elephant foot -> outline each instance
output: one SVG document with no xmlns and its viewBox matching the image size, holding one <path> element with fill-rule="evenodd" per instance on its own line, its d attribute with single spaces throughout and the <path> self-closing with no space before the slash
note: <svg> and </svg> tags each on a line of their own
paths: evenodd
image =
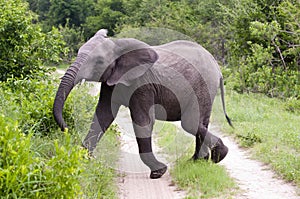
<svg viewBox="0 0 300 199">
<path fill-rule="evenodd" d="M 196 146 L 196 149 L 194 155 L 192 156 L 192 160 L 196 161 L 196 160 L 200 159 L 201 160 L 208 160 L 210 156 L 209 149 L 206 145 L 202 144 L 201 149 L 200 147 L 200 151 Z"/>
<path fill-rule="evenodd" d="M 220 138 L 216 144 L 217 145 L 213 147 L 211 151 L 211 160 L 215 163 L 217 163 L 223 160 L 227 154 L 228 152 L 228 147 L 226 147 L 223 143 L 221 139 Z"/>
<path fill-rule="evenodd" d="M 200 156 L 196 154 L 194 154 L 191 159 L 191 160 L 195 161 L 200 159 L 201 160 L 208 160 L 209 158 L 209 154 L 203 157 Z"/>
<path fill-rule="evenodd" d="M 150 178 L 153 179 L 157 179 L 164 175 L 164 174 L 167 170 L 167 166 L 166 166 L 162 168 L 154 171 L 151 171 Z"/>
</svg>

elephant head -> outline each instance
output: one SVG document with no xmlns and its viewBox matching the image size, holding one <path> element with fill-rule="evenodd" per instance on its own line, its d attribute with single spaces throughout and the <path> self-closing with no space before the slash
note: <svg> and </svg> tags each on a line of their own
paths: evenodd
<svg viewBox="0 0 300 199">
<path fill-rule="evenodd" d="M 73 87 L 79 82 L 84 79 L 87 81 L 105 82 L 111 86 L 121 83 L 128 86 L 137 78 L 143 75 L 153 64 L 158 58 L 158 56 L 154 50 L 152 50 L 150 46 L 145 43 L 135 39 L 111 39 L 106 36 L 107 31 L 102 29 L 101 29 L 79 49 L 78 54 L 75 60 L 67 70 L 65 74 L 62 78 L 54 101 L 53 112 L 55 120 L 63 132 L 67 126 L 63 118 L 62 114 L 64 103 Z"/>
</svg>

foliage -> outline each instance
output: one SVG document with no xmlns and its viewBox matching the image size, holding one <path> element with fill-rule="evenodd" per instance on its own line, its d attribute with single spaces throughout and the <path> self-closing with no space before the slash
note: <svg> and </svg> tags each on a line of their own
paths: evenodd
<svg viewBox="0 0 300 199">
<path fill-rule="evenodd" d="M 0 3 L 2 9 L 0 11 L 0 57 L 0 81 L 4 81 L 11 77 L 24 79 L 23 78 L 27 77 L 43 76 L 49 70 L 41 65 L 46 61 L 52 61 L 56 62 L 60 60 L 60 53 L 66 50 L 61 46 L 64 44 L 57 29 L 52 29 L 52 31 L 47 33 L 42 33 L 40 27 L 31 22 L 37 18 L 32 12 L 28 10 L 28 5 L 21 0 L 1 0 Z"/>
<path fill-rule="evenodd" d="M 86 18 L 86 22 L 82 25 L 85 31 L 85 36 L 88 38 L 94 35 L 99 29 L 103 29 L 104 28 L 109 30 L 109 35 L 113 35 L 114 34 L 114 30 L 117 25 L 124 14 L 123 4 L 122 0 L 99 0 L 94 4 L 95 8 L 94 15 L 89 16 Z"/>
<path fill-rule="evenodd" d="M 232 33 L 232 39 L 229 43 L 230 47 L 230 56 L 229 67 L 233 88 L 240 92 L 248 91 L 265 93 L 270 96 L 289 97 L 299 97 L 300 89 L 299 76 L 300 38 L 299 29 L 300 11 L 300 2 L 291 0 L 277 1 L 270 1 L 266 0 L 260 1 L 253 1 L 243 0 L 236 2 L 232 8 L 224 7 L 222 8 L 228 12 L 228 20 L 227 25 L 230 29 Z"/>
<path fill-rule="evenodd" d="M 18 128 L 18 124 L 9 120 L 2 115 L 0 118 L 0 149 L 0 168 L 1 166 L 0 174 L 0 190 L 1 196 L 5 196 L 9 198 L 72 198 L 81 194 L 80 189 L 80 182 L 78 177 L 84 168 L 85 156 L 87 155 L 86 151 L 78 149 L 80 147 L 74 147 L 71 142 L 70 135 L 65 135 L 63 146 L 56 141 L 54 143 L 54 155 L 49 159 L 42 157 L 36 155 L 31 147 L 32 134 L 26 135 Z"/>
<path fill-rule="evenodd" d="M 45 20 L 45 30 L 49 29 L 53 26 L 57 27 L 60 25 L 65 26 L 66 24 L 70 24 L 70 26 L 80 27 L 80 25 L 84 23 L 86 19 L 87 16 L 90 16 L 94 9 L 94 1 L 92 0 L 71 0 L 67 1 L 63 0 L 48 0 L 50 4 L 49 5 L 49 9 L 46 13 L 47 18 Z"/>
<path fill-rule="evenodd" d="M 84 33 L 82 29 L 83 28 L 75 27 L 76 26 L 70 27 L 69 23 L 68 23 L 64 26 L 60 25 L 59 27 L 59 31 L 69 50 L 67 55 L 66 58 L 64 56 L 63 61 L 65 62 L 69 62 L 76 56 L 78 51 L 80 47 L 84 42 Z"/>
<path fill-rule="evenodd" d="M 94 160 L 87 161 L 87 152 L 81 148 L 81 141 L 84 135 L 89 130 L 91 118 L 96 104 L 96 98 L 88 95 L 88 89 L 82 85 L 80 88 L 75 88 L 68 98 L 64 110 L 64 116 L 70 128 L 69 134 L 62 134 L 55 122 L 52 115 L 52 106 L 57 86 L 53 85 L 58 81 L 50 80 L 24 79 L 26 80 L 10 80 L 5 83 L 1 82 L 0 97 L 0 107 L 3 112 L 0 118 L 0 195 L 9 198 L 92 198 L 115 197 L 116 190 L 114 184 L 115 173 L 112 169 L 103 163 L 102 156 Z M 107 135 L 101 140 L 109 140 L 110 145 L 102 146 L 111 151 L 110 156 L 116 156 L 118 148 L 118 144 L 116 138 L 117 132 L 115 127 L 108 130 Z M 116 159 L 109 159 L 112 163 Z"/>
<path fill-rule="evenodd" d="M 35 79 L 29 79 L 19 80 L 9 79 L 7 83 L 2 83 L 1 86 L 0 98 L 1 100 L 0 106 L 3 107 L 4 115 L 8 117 L 11 117 L 19 123 L 19 127 L 23 133 L 27 133 L 31 132 L 35 134 L 41 134 L 46 135 L 51 133 L 57 129 L 57 125 L 54 120 L 52 110 L 52 108 L 56 90 L 57 90 L 56 86 L 53 84 L 54 80 L 45 80 L 43 81 Z M 64 109 L 64 115 L 68 123 L 72 128 L 74 125 L 73 108 L 67 103 Z M 72 101 L 72 96 L 71 96 L 69 101 Z"/>
</svg>

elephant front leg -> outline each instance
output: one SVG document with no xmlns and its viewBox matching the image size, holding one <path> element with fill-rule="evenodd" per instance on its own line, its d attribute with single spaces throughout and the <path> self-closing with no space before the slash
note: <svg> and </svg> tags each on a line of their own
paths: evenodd
<svg viewBox="0 0 300 199">
<path fill-rule="evenodd" d="M 159 178 L 166 172 L 167 168 L 167 166 L 157 160 L 152 151 L 151 141 L 151 137 L 145 138 L 140 138 L 136 137 L 137 141 L 138 144 L 140 157 L 144 164 L 146 164 L 151 170 L 150 177 L 151 179 L 155 179 Z"/>
<path fill-rule="evenodd" d="M 96 147 L 98 145 L 97 144 L 107 129 L 111 124 L 113 122 L 116 115 L 118 111 L 120 106 L 118 104 L 112 103 L 112 98 L 111 100 L 112 95 L 113 87 L 110 87 L 104 83 L 102 83 L 100 95 L 99 99 L 94 116 L 90 129 L 82 144 L 86 149 L 88 149 L 90 156 Z"/>
<path fill-rule="evenodd" d="M 152 150 L 152 133 L 154 121 L 154 111 L 153 107 L 154 103 L 153 96 L 145 92 L 139 96 L 140 93 L 135 93 L 135 95 L 131 98 L 129 106 L 133 123 L 133 127 L 135 132 L 136 138 L 138 144 L 140 157 L 144 164 L 145 164 L 149 167 L 151 171 L 150 176 L 151 179 L 156 179 L 161 177 L 165 173 L 167 169 L 166 165 L 157 160 Z"/>
<path fill-rule="evenodd" d="M 97 113 L 95 113 L 94 116 L 90 129 L 84 140 L 82 144 L 84 148 L 86 148 L 88 151 L 91 156 L 93 152 L 97 145 L 97 144 L 103 135 L 105 131 L 105 130 L 100 124 L 100 120 Z M 106 126 L 108 126 L 110 125 L 112 121 L 107 121 Z"/>
</svg>

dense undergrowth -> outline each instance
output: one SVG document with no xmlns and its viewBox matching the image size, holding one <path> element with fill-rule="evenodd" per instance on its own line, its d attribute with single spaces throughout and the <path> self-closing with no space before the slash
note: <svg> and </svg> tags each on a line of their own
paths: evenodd
<svg viewBox="0 0 300 199">
<path fill-rule="evenodd" d="M 57 126 L 52 115 L 52 107 L 57 87 L 57 81 L 53 79 L 41 80 L 26 79 L 24 80 L 13 80 L 0 84 L 0 105 L 2 112 L 0 116 L 0 196 L 6 198 L 101 198 L 105 197 L 112 198 L 116 197 L 115 192 L 114 180 L 115 174 L 113 170 L 102 163 L 101 157 L 90 160 L 88 156 L 87 151 L 81 148 L 81 141 L 83 137 L 87 133 L 96 102 L 96 99 L 88 94 L 88 87 L 82 86 L 79 88 L 75 88 L 66 103 L 64 111 L 64 116 L 70 128 L 69 133 L 62 133 Z M 118 148 L 118 143 L 116 140 L 117 133 L 116 128 L 111 128 L 103 138 L 114 144 L 114 148 Z"/>
</svg>

